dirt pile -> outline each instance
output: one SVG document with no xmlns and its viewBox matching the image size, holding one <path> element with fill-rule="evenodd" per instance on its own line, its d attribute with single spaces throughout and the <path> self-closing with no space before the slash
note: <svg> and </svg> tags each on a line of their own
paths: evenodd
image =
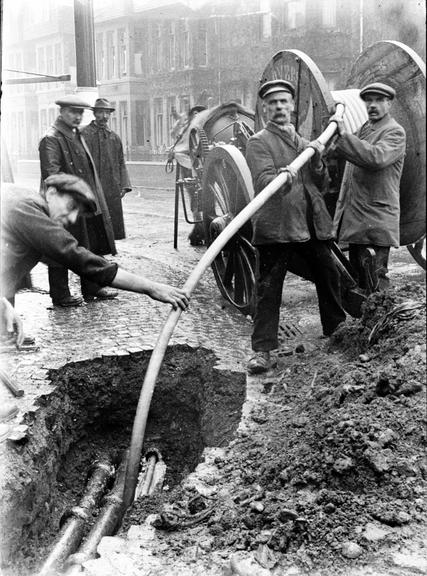
<svg viewBox="0 0 427 576">
<path fill-rule="evenodd" d="M 425 290 L 418 285 L 407 285 L 398 290 L 372 296 L 367 302 L 362 318 L 343 327 L 330 343 L 283 359 L 274 377 L 264 381 L 263 401 L 253 406 L 246 425 L 223 455 L 216 458 L 211 495 L 199 496 L 194 507 L 195 490 L 177 490 L 169 495 L 165 504 L 163 520 L 173 512 L 176 518 L 189 518 L 212 508 L 212 512 L 201 518 L 207 529 L 207 549 L 229 553 L 238 550 L 254 550 L 262 567 L 295 564 L 308 573 L 324 568 L 329 575 L 344 570 L 349 559 L 372 563 L 377 551 L 406 543 L 417 544 L 426 514 L 425 494 L 427 470 L 424 460 L 425 438 Z M 193 536 L 178 531 L 175 538 L 160 519 L 157 526 L 163 529 L 169 545 L 178 553 L 191 543 Z M 382 552 L 377 558 L 387 559 Z"/>
</svg>

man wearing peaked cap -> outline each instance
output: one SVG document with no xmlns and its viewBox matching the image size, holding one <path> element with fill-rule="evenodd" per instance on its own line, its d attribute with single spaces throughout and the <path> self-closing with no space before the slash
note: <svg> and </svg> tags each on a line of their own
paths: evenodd
<svg viewBox="0 0 427 576">
<path fill-rule="evenodd" d="M 385 84 L 377 82 L 367 85 L 363 88 L 361 90 L 359 94 L 360 98 L 364 100 L 366 99 L 365 97 L 369 94 L 377 94 L 388 98 L 391 100 L 395 99 L 396 94 L 395 90 L 391 87 Z"/>
<path fill-rule="evenodd" d="M 327 242 L 332 238 L 332 222 L 322 195 L 328 181 L 328 174 L 321 157 L 323 146 L 316 141 L 309 142 L 299 135 L 291 123 L 291 117 L 294 110 L 295 88 L 290 82 L 280 79 L 263 83 L 258 92 L 267 120 L 266 127 L 250 138 L 247 144 L 246 159 L 252 175 L 255 193 L 259 193 L 284 170 L 289 174 L 287 183 L 260 208 L 253 218 L 253 243 L 257 248 L 259 256 L 259 271 L 257 277 L 257 291 L 252 340 L 253 354 L 247 365 L 249 373 L 265 372 L 274 365 L 274 358 L 269 354 L 278 347 L 278 332 L 283 283 L 291 260 L 300 259 L 309 270 L 316 285 L 322 329 L 325 335 L 330 335 L 345 318 L 340 299 L 339 276 Z M 311 161 L 297 173 L 287 166 L 307 147 L 311 147 L 316 151 Z"/>
<path fill-rule="evenodd" d="M 55 101 L 59 108 L 59 116 L 39 143 L 39 152 L 42 181 L 41 188 L 45 188 L 45 181 L 48 177 L 62 173 L 77 176 L 85 181 L 95 196 L 97 208 L 95 212 L 86 217 L 81 217 L 74 223 L 69 226 L 69 231 L 75 236 L 79 243 L 98 255 L 116 254 L 113 229 L 107 204 L 93 159 L 80 131 L 84 108 L 91 106 L 77 95 L 67 95 Z M 50 294 L 54 305 L 64 307 L 81 305 L 82 297 L 72 295 L 69 288 L 68 270 L 53 260 L 48 267 Z M 81 286 L 82 296 L 87 300 L 111 299 L 117 296 L 117 291 L 110 290 L 90 282 L 84 275 L 81 280 Z"/>
<path fill-rule="evenodd" d="M 92 108 L 95 119 L 83 129 L 82 133 L 90 151 L 99 175 L 111 219 L 115 240 L 125 238 L 125 230 L 122 203 L 123 196 L 132 190 L 128 173 L 125 162 L 122 143 L 120 137 L 107 126 L 111 115 L 115 108 L 106 98 L 98 98 Z"/>
<path fill-rule="evenodd" d="M 70 94 L 72 95 L 67 95 L 55 101 L 58 106 L 63 108 L 65 107 L 82 109 L 87 108 L 91 108 L 90 104 L 89 104 L 77 95 Z"/>
<path fill-rule="evenodd" d="M 339 241 L 349 244 L 349 259 L 356 273 L 359 286 L 370 292 L 385 289 L 389 286 L 388 265 L 390 247 L 399 247 L 400 193 L 400 181 L 403 168 L 406 146 L 406 136 L 404 128 L 391 116 L 392 103 L 396 96 L 395 90 L 386 84 L 379 82 L 364 85 L 359 94 L 366 107 L 368 120 L 354 135 L 346 133 L 343 122 L 337 122 L 339 136 L 334 145 L 335 154 L 347 161 L 342 182 L 334 220 L 334 229 Z M 366 263 L 372 263 L 368 274 Z M 369 257 L 373 250 L 374 258 Z"/>
<path fill-rule="evenodd" d="M 59 263 L 91 282 L 104 287 L 108 286 L 145 294 L 154 299 L 185 309 L 188 304 L 188 295 L 181 289 L 152 281 L 142 275 L 130 273 L 118 267 L 117 263 L 109 261 L 81 246 L 66 228 L 76 222 L 82 213 L 94 212 L 97 208 L 94 195 L 85 181 L 73 175 L 65 174 L 55 174 L 47 178 L 41 195 L 12 184 L 3 184 L 2 189 L 1 236 L 0 297 L 13 302 L 15 294 L 23 279 L 39 261 L 48 259 Z"/>
<path fill-rule="evenodd" d="M 261 99 L 265 99 L 269 95 L 276 92 L 289 92 L 292 96 L 292 98 L 295 98 L 295 88 L 291 82 L 280 79 L 264 82 L 259 89 L 258 94 Z"/>
</svg>

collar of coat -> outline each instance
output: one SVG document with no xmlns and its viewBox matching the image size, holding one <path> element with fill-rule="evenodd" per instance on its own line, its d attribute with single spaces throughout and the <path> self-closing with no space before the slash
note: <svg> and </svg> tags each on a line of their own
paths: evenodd
<svg viewBox="0 0 427 576">
<path fill-rule="evenodd" d="M 298 150 L 298 141 L 297 134 L 293 125 L 289 124 L 283 127 L 269 120 L 266 125 L 265 129 L 277 135 L 289 145 Z"/>
<path fill-rule="evenodd" d="M 89 125 L 98 131 L 105 131 L 109 133 L 111 132 L 111 130 L 108 125 L 102 126 L 98 125 L 94 119 Z"/>
<path fill-rule="evenodd" d="M 80 134 L 80 132 L 79 128 L 76 128 L 75 131 L 65 123 L 61 117 L 59 116 L 54 123 L 54 128 L 56 129 L 67 138 L 71 140 L 75 137 L 75 134 Z"/>
</svg>

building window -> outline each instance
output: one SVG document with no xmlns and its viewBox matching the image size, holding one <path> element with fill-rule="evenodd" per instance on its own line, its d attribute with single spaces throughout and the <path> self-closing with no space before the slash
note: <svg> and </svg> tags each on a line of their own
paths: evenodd
<svg viewBox="0 0 427 576">
<path fill-rule="evenodd" d="M 122 140 L 124 150 L 126 158 L 128 157 L 128 109 L 126 100 L 119 103 L 120 128 L 120 136 Z"/>
<path fill-rule="evenodd" d="M 154 118 L 155 140 L 155 145 L 159 152 L 163 142 L 163 100 L 160 98 L 156 98 L 154 101 Z"/>
<path fill-rule="evenodd" d="M 184 67 L 189 67 L 190 65 L 190 33 L 188 20 L 185 20 L 184 24 L 183 39 L 183 63 Z"/>
<path fill-rule="evenodd" d="M 200 66 L 207 66 L 208 62 L 208 43 L 207 26 L 206 22 L 199 22 L 198 35 L 198 58 Z"/>
<path fill-rule="evenodd" d="M 167 135 L 168 145 L 172 145 L 173 141 L 171 134 L 172 129 L 177 120 L 176 104 L 176 100 L 175 96 L 171 96 L 173 97 L 168 97 L 167 102 Z"/>
<path fill-rule="evenodd" d="M 139 100 L 135 102 L 136 106 L 136 116 L 135 120 L 136 124 L 136 146 L 149 146 L 150 142 L 150 112 L 149 105 L 148 101 Z"/>
<path fill-rule="evenodd" d="M 47 110 L 43 109 L 44 110 L 40 110 L 40 134 L 44 135 L 46 133 L 48 126 L 47 114 Z"/>
<path fill-rule="evenodd" d="M 111 130 L 115 132 L 118 132 L 117 123 L 117 118 L 116 103 L 112 101 L 111 102 L 110 101 L 111 105 L 115 110 L 113 110 L 111 115 L 110 118 L 110 122 Z"/>
<path fill-rule="evenodd" d="M 107 79 L 115 78 L 116 74 L 116 48 L 114 44 L 114 34 L 112 31 L 108 31 L 106 36 L 107 46 Z"/>
<path fill-rule="evenodd" d="M 38 48 L 37 49 L 37 68 L 39 73 L 44 74 L 46 71 L 45 53 L 45 49 L 44 47 L 40 47 Z"/>
<path fill-rule="evenodd" d="M 169 56 L 169 69 L 174 70 L 176 66 L 175 56 L 176 52 L 176 42 L 175 27 L 175 23 L 171 23 L 170 25 L 169 32 L 169 44 L 168 48 Z"/>
<path fill-rule="evenodd" d="M 46 56 L 47 74 L 52 75 L 53 75 L 54 69 L 54 53 L 53 46 L 49 44 L 46 48 Z"/>
<path fill-rule="evenodd" d="M 104 78 L 105 70 L 104 66 L 105 66 L 104 50 L 103 41 L 103 33 L 97 33 L 96 36 L 96 58 L 97 76 L 98 80 L 102 80 Z"/>
<path fill-rule="evenodd" d="M 190 98 L 188 95 L 184 95 L 179 97 L 179 111 L 181 114 L 184 113 L 188 114 L 190 107 Z"/>
<path fill-rule="evenodd" d="M 125 30 L 118 30 L 119 48 L 119 77 L 127 76 L 127 52 L 126 39 Z"/>
<path fill-rule="evenodd" d="M 305 0 L 293 0 L 287 3 L 288 14 L 287 23 L 289 29 L 293 29 L 304 26 L 305 22 Z"/>
<path fill-rule="evenodd" d="M 331 28 L 336 26 L 336 0 L 322 0 L 321 9 L 322 26 L 325 27 Z"/>
</svg>

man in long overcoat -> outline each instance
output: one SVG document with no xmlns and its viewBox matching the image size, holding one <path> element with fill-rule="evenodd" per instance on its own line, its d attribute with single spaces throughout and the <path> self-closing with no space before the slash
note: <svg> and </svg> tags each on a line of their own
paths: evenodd
<svg viewBox="0 0 427 576">
<path fill-rule="evenodd" d="M 253 178 L 255 194 L 259 193 L 282 171 L 290 171 L 288 166 L 308 145 L 316 151 L 309 165 L 304 166 L 297 174 L 291 173 L 292 185 L 286 185 L 268 200 L 253 217 L 253 243 L 258 249 L 260 261 L 257 283 L 257 295 L 252 344 L 254 354 L 247 365 L 250 373 L 265 372 L 275 363 L 269 352 L 278 347 L 278 325 L 283 283 L 290 260 L 295 252 L 307 264 L 316 286 L 321 320 L 324 335 L 331 335 L 346 318 L 341 305 L 339 274 L 327 243 L 332 237 L 332 222 L 325 204 L 322 193 L 328 182 L 327 170 L 321 159 L 322 146 L 316 141 L 308 142 L 299 135 L 291 123 L 291 115 L 294 109 L 295 87 L 285 80 L 275 80 L 264 83 L 259 90 L 259 95 L 263 102 L 268 119 L 266 127 L 249 139 L 245 155 Z"/>
<path fill-rule="evenodd" d="M 339 241 L 349 244 L 349 259 L 358 276 L 359 285 L 363 288 L 373 290 L 381 290 L 389 287 L 389 280 L 387 276 L 390 247 L 399 247 L 399 221 L 400 215 L 399 188 L 406 148 L 406 136 L 404 128 L 389 114 L 395 94 L 395 89 L 382 83 L 374 83 L 366 86 L 360 91 L 360 95 L 366 106 L 369 120 L 354 134 L 347 134 L 342 121 L 337 122 L 339 136 L 334 145 L 336 154 L 347 160 L 334 220 L 334 225 Z M 367 248 L 372 248 L 375 253 L 373 275 L 364 263 Z M 333 116 L 331 120 L 340 120 Z"/>
<path fill-rule="evenodd" d="M 39 150 L 42 184 L 43 189 L 45 179 L 52 175 L 62 173 L 72 174 L 84 179 L 96 196 L 97 208 L 95 214 L 80 218 L 75 225 L 70 226 L 69 231 L 73 234 L 80 244 L 98 255 L 116 254 L 113 230 L 110 215 L 104 195 L 92 157 L 79 129 L 84 109 L 91 107 L 78 96 L 69 95 L 55 102 L 60 108 L 58 117 L 39 143 Z M 68 283 L 68 269 L 53 261 L 48 264 L 50 292 L 53 303 L 60 306 L 73 306 L 81 304 L 81 298 L 71 295 Z M 117 292 L 100 286 L 82 277 L 81 284 L 82 295 L 86 300 L 114 298 Z"/>
<path fill-rule="evenodd" d="M 109 128 L 108 124 L 111 114 L 115 109 L 106 98 L 98 98 L 92 108 L 95 118 L 90 124 L 83 128 L 82 133 L 90 151 L 100 178 L 101 183 L 110 214 L 114 232 L 114 236 L 116 240 L 125 238 L 125 229 L 123 216 L 122 197 L 128 192 L 132 190 L 125 162 L 122 143 L 120 137 Z"/>
</svg>

